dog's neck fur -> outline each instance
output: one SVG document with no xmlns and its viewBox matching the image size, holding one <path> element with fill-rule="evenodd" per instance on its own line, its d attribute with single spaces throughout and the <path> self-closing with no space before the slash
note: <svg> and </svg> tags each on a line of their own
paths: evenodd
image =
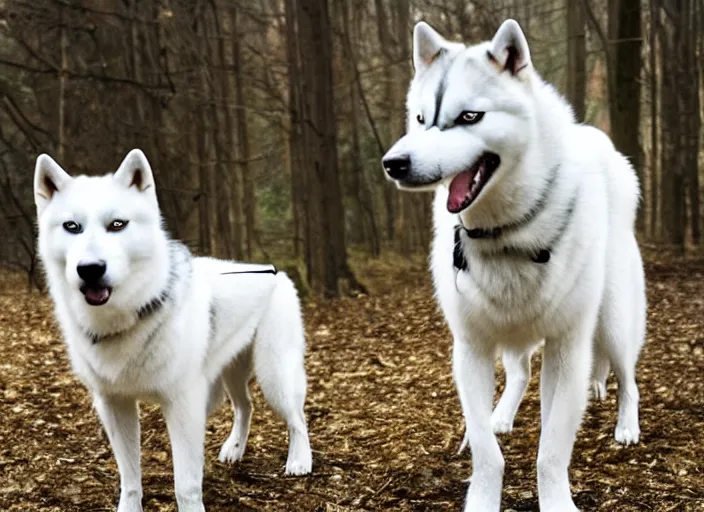
<svg viewBox="0 0 704 512">
<path fill-rule="evenodd" d="M 471 207 L 458 214 L 458 226 L 464 229 L 468 243 L 477 242 L 482 252 L 504 252 L 525 253 L 533 259 L 540 253 L 545 258 L 545 251 L 551 251 L 550 244 L 558 241 L 564 226 L 555 226 L 555 233 L 549 243 L 537 240 L 526 245 L 511 245 L 511 234 L 525 229 L 539 216 L 543 213 L 560 179 L 560 164 L 563 160 L 566 150 L 561 141 L 561 133 L 566 123 L 574 123 L 574 116 L 569 106 L 551 85 L 544 82 L 534 71 L 530 81 L 534 99 L 535 128 L 548 143 L 542 153 L 523 156 L 523 160 L 517 162 L 502 179 L 485 204 L 478 203 L 476 210 Z M 553 198 L 551 204 L 573 201 L 572 197 Z M 569 213 L 573 205 L 566 204 L 562 209 Z M 526 160 L 532 162 L 531 168 L 525 165 Z"/>
<path fill-rule="evenodd" d="M 99 332 L 76 318 L 76 322 L 87 338 L 94 344 L 111 341 L 124 335 L 136 327 L 139 323 L 147 321 L 161 312 L 171 301 L 178 285 L 177 279 L 179 275 L 190 275 L 190 272 L 184 274 L 179 272 L 181 266 L 190 264 L 190 252 L 183 244 L 170 241 L 168 247 L 168 267 L 166 277 L 162 282 L 160 290 L 149 297 L 137 302 L 137 306 L 120 313 L 119 321 L 111 322 L 114 327 Z"/>
</svg>

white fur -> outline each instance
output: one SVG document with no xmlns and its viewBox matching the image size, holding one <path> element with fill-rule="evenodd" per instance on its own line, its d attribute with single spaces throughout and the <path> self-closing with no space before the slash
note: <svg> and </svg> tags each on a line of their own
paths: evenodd
<svg viewBox="0 0 704 512">
<path fill-rule="evenodd" d="M 70 177 L 46 154 L 38 158 L 35 173 L 35 197 L 38 211 L 39 250 L 74 371 L 93 393 L 95 407 L 110 440 L 120 472 L 121 488 L 118 512 L 142 511 L 138 400 L 156 401 L 162 406 L 172 444 L 176 497 L 180 512 L 203 511 L 202 482 L 204 439 L 207 414 L 222 401 L 225 386 L 234 407 L 234 429 L 219 454 L 220 461 L 235 462 L 244 454 L 252 408 L 246 385 L 255 373 L 266 399 L 289 426 L 289 451 L 286 474 L 309 474 L 312 460 L 303 408 L 307 386 L 304 365 L 305 340 L 298 296 L 290 279 L 284 274 L 222 274 L 261 267 L 209 258 L 193 258 L 185 247 L 168 239 L 162 227 L 151 168 L 142 151 L 132 150 L 116 173 L 98 177 Z M 113 291 L 106 305 L 90 306 L 79 289 L 82 281 L 76 270 L 78 262 L 103 260 L 107 265 L 105 277 Z M 140 319 L 136 310 L 168 289 L 169 295 L 161 308 Z M 107 232 L 106 227 L 113 219 L 130 221 L 121 232 Z M 69 234 L 61 225 L 70 219 L 83 227 L 81 234 Z M 87 332 L 104 338 L 95 344 Z"/>
<path fill-rule="evenodd" d="M 396 184 L 406 190 L 436 189 L 431 267 L 437 296 L 454 338 L 453 371 L 467 427 L 464 444 L 471 448 L 473 471 L 464 511 L 495 512 L 500 509 L 504 460 L 494 432 L 510 431 L 515 413 L 528 381 L 530 356 L 542 339 L 545 343 L 541 379 L 541 435 L 537 467 L 540 510 L 551 512 L 577 511 L 571 497 L 568 471 L 573 445 L 587 401 L 594 346 L 596 366 L 593 376 L 602 388 L 611 365 L 619 379 L 619 419 L 615 435 L 618 442 L 638 442 L 638 393 L 634 372 L 645 329 L 645 299 L 643 269 L 633 227 L 640 192 L 634 170 L 599 129 L 576 124 L 569 107 L 550 85 L 544 83 L 532 67 L 527 42 L 516 21 L 507 20 L 492 41 L 468 47 L 447 42 L 424 23 L 416 26 L 414 42 L 416 72 L 408 94 L 408 133 L 387 152 L 385 163 L 408 157 L 408 175 Z M 470 168 L 485 151 L 501 156 L 499 167 L 473 203 L 456 215 L 447 211 L 448 185 L 455 175 Z M 454 227 L 487 228 L 507 225 L 525 216 L 548 190 L 548 199 L 533 220 L 496 238 L 463 238 L 463 251 L 469 268 L 462 272 L 453 267 Z M 492 417 L 495 357 L 502 350 L 508 378 L 507 388 Z M 486 112 L 480 122 L 466 126 L 453 124 L 463 111 Z M 529 255 L 546 248 L 552 252 L 548 263 L 532 262 Z M 551 171 L 555 169 L 555 181 L 548 187 Z"/>
</svg>

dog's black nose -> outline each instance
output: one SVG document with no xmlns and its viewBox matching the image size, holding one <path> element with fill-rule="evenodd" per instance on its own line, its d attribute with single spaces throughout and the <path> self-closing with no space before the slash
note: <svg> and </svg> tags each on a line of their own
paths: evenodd
<svg viewBox="0 0 704 512">
<path fill-rule="evenodd" d="M 77 267 L 77 273 L 82 280 L 89 283 L 97 282 L 106 272 L 106 264 L 103 260 L 90 263 L 79 263 Z"/>
<path fill-rule="evenodd" d="M 385 158 L 383 159 L 382 164 L 384 169 L 389 176 L 394 179 L 401 179 L 407 176 L 410 170 L 411 162 L 409 155 L 401 155 Z"/>
</svg>

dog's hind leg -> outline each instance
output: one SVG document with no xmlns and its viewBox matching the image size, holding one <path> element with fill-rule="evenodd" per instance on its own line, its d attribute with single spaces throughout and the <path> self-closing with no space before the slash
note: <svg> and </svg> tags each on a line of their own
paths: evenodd
<svg viewBox="0 0 704 512">
<path fill-rule="evenodd" d="M 495 433 L 510 433 L 513 428 L 514 419 L 529 383 L 531 375 L 531 357 L 534 349 L 532 348 L 520 351 L 505 349 L 502 354 L 502 361 L 505 371 L 506 385 L 501 397 L 492 414 L 492 426 Z"/>
<path fill-rule="evenodd" d="M 597 400 L 602 401 L 607 397 L 607 390 L 606 386 L 611 367 L 608 355 L 604 347 L 604 342 L 602 338 L 601 328 L 599 328 L 595 337 L 594 356 L 592 374 L 592 391 L 593 395 Z"/>
<path fill-rule="evenodd" d="M 607 289 L 602 307 L 599 325 L 599 334 L 602 340 L 618 382 L 618 420 L 614 435 L 617 442 L 627 445 L 638 443 L 640 435 L 639 418 L 639 392 L 635 377 L 636 364 L 645 336 L 645 314 L 646 308 L 642 265 L 634 264 L 631 259 L 631 268 L 624 268 L 621 275 L 630 277 L 631 283 L 607 281 Z M 640 259 L 638 254 L 638 264 Z"/>
<path fill-rule="evenodd" d="M 310 473 L 312 468 L 312 457 L 304 411 L 307 383 L 304 363 L 305 341 L 299 301 L 293 283 L 281 272 L 277 277 L 278 281 L 270 302 L 258 328 L 254 343 L 254 364 L 256 377 L 265 398 L 279 416 L 285 420 L 288 427 L 289 445 L 286 474 L 301 475 Z"/>
<path fill-rule="evenodd" d="M 94 395 L 94 406 L 100 418 L 108 437 L 118 466 L 120 477 L 120 497 L 117 512 L 142 512 L 142 495 L 140 453 L 140 430 L 137 403 L 133 398 Z"/>
<path fill-rule="evenodd" d="M 235 360 L 226 367 L 222 374 L 222 382 L 230 398 L 233 408 L 233 428 L 228 438 L 222 445 L 218 458 L 222 462 L 233 462 L 241 460 L 244 454 L 249 433 L 252 410 L 252 404 L 248 386 L 253 371 L 252 350 L 251 346 L 245 349 Z"/>
</svg>

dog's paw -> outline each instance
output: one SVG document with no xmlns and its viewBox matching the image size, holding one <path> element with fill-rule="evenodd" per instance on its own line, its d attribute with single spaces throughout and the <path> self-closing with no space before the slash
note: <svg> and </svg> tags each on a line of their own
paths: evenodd
<svg viewBox="0 0 704 512">
<path fill-rule="evenodd" d="M 141 498 L 137 498 L 133 499 L 120 499 L 117 510 L 117 512 L 143 512 L 143 510 L 141 502 Z"/>
<path fill-rule="evenodd" d="M 593 396 L 599 401 L 604 401 L 607 395 L 606 383 L 597 380 L 593 380 L 592 383 L 592 388 Z"/>
<path fill-rule="evenodd" d="M 640 431 L 638 427 L 633 428 L 633 427 L 630 428 L 619 425 L 616 426 L 614 438 L 619 443 L 627 446 L 632 444 L 634 445 L 639 443 Z"/>
<path fill-rule="evenodd" d="M 312 469 L 312 460 L 308 459 L 309 460 L 301 460 L 287 461 L 285 472 L 286 475 L 291 476 L 298 476 L 305 475 L 311 473 Z"/>
<path fill-rule="evenodd" d="M 493 432 L 496 434 L 504 434 L 511 433 L 513 428 L 513 418 L 508 418 L 502 415 L 493 414 L 491 420 Z"/>
<path fill-rule="evenodd" d="M 218 458 L 219 462 L 232 463 L 242 460 L 245 450 L 246 444 L 239 439 L 231 435 L 222 446 Z"/>
<path fill-rule="evenodd" d="M 487 495 L 480 492 L 473 492 L 471 483 L 463 511 L 466 512 L 500 512 L 500 498 L 498 501 Z M 500 497 L 500 492 L 498 494 Z"/>
</svg>

